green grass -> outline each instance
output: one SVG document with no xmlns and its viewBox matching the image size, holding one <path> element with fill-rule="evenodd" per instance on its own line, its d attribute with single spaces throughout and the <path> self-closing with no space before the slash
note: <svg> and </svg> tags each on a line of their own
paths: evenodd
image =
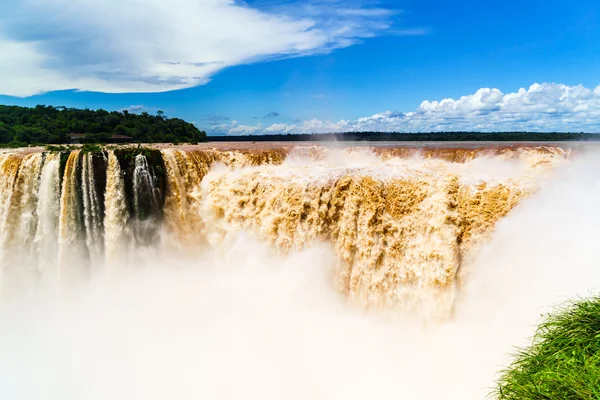
<svg viewBox="0 0 600 400">
<path fill-rule="evenodd" d="M 600 399 L 600 296 L 589 299 L 583 299 L 563 305 L 545 319 L 537 329 L 530 347 L 518 351 L 511 366 L 502 372 L 492 397 L 502 400 L 549 399 Z"/>
</svg>

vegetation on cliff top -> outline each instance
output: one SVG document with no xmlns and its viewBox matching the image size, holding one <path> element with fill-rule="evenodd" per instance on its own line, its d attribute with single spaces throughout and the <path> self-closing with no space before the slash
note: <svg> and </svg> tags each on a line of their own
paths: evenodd
<svg viewBox="0 0 600 400">
<path fill-rule="evenodd" d="M 537 329 L 532 344 L 529 348 L 519 350 L 511 366 L 502 372 L 493 396 L 501 400 L 544 399 L 600 399 L 600 296 L 570 303 L 560 308 L 546 319 Z"/>
<path fill-rule="evenodd" d="M 167 118 L 161 110 L 155 115 L 151 115 L 146 112 L 135 114 L 126 111 L 84 110 L 72 108 L 45 106 L 40 105 L 33 108 L 0 105 L 0 144 L 6 146 L 12 146 L 16 147 L 31 144 L 62 144 L 69 143 L 74 140 L 81 143 L 100 143 L 123 142 L 150 143 L 166 142 L 171 143 L 205 141 L 206 133 L 201 131 L 192 124 L 178 118 Z"/>
</svg>

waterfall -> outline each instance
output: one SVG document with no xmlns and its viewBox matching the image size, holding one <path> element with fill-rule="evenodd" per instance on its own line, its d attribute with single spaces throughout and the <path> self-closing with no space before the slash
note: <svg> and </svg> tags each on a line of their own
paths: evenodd
<svg viewBox="0 0 600 400">
<path fill-rule="evenodd" d="M 11 232 L 14 227 L 15 221 L 11 221 L 11 207 L 15 193 L 15 183 L 20 165 L 22 160 L 22 156 L 18 154 L 3 154 L 0 159 L 0 168 L 2 173 L 0 176 L 0 249 L 3 258 L 5 254 L 12 235 Z"/>
<path fill-rule="evenodd" d="M 189 231 L 189 223 L 187 219 L 188 214 L 187 211 L 187 190 L 182 173 L 182 169 L 184 169 L 188 160 L 185 153 L 179 151 L 167 150 L 162 151 L 168 179 L 167 194 L 165 202 L 165 207 L 166 223 L 172 236 L 171 245 L 177 249 L 185 239 L 186 232 Z"/>
<path fill-rule="evenodd" d="M 58 239 L 58 225 L 60 213 L 60 195 L 61 191 L 59 169 L 60 171 L 60 153 L 48 153 L 45 158 L 40 180 L 37 209 L 38 223 L 35 237 L 36 249 L 38 256 L 37 269 L 46 280 L 57 279 L 57 265 L 58 249 L 57 245 Z"/>
<path fill-rule="evenodd" d="M 134 229 L 136 239 L 138 243 L 147 245 L 153 243 L 156 239 L 157 227 L 156 225 L 162 211 L 160 208 L 160 192 L 157 186 L 157 178 L 154 171 L 150 166 L 146 156 L 142 154 L 135 155 L 135 167 L 133 173 L 133 185 L 132 183 L 133 197 Z"/>
<path fill-rule="evenodd" d="M 43 154 L 29 154 L 23 161 L 19 170 L 19 178 L 16 183 L 20 188 L 20 203 L 18 207 L 20 217 L 19 226 L 19 230 L 17 234 L 19 242 L 29 247 L 35 238 L 38 222 L 37 206 L 40 183 L 40 177 L 43 160 Z"/>
<path fill-rule="evenodd" d="M 182 254 L 193 254 L 193 250 L 198 247 L 205 235 L 205 226 L 200 214 L 200 210 L 202 201 L 201 184 L 204 178 L 209 172 L 212 165 L 218 160 L 226 160 L 231 163 L 231 155 L 227 153 L 199 152 L 191 152 L 167 149 L 162 151 L 162 155 L 167 175 L 167 190 L 164 209 L 165 217 L 165 241 L 171 251 L 177 251 Z"/>
<path fill-rule="evenodd" d="M 14 220 L 19 215 L 15 213 L 15 208 L 14 204 L 18 199 L 18 192 L 15 188 L 15 184 L 22 159 L 22 156 L 17 154 L 3 154 L 0 159 L 0 167 L 1 171 L 0 180 L 0 297 L 6 297 L 11 292 L 12 280 L 11 272 L 15 270 L 11 267 L 15 260 L 14 253 L 15 249 L 11 246 L 15 227 L 18 226 L 18 220 Z"/>
<path fill-rule="evenodd" d="M 86 153 L 83 158 L 81 179 L 83 196 L 84 222 L 86 237 L 86 244 L 92 266 L 94 268 L 101 264 L 104 246 L 103 241 L 103 223 L 99 197 L 96 188 L 96 183 L 94 175 L 93 153 Z"/>
<path fill-rule="evenodd" d="M 25 281 L 41 274 L 41 280 L 62 285 L 127 264 L 141 266 L 136 249 L 159 250 L 194 257 L 206 246 L 220 246 L 229 237 L 243 231 L 271 245 L 279 253 L 302 249 L 316 242 L 329 242 L 338 257 L 335 284 L 351 301 L 369 309 L 409 309 L 444 318 L 452 312 L 460 282 L 480 244 L 490 238 L 498 221 L 534 192 L 549 173 L 568 158 L 568 152 L 558 147 L 497 148 L 480 150 L 442 149 L 421 153 L 408 149 L 356 148 L 337 150 L 311 147 L 307 148 L 244 149 L 235 151 L 125 148 L 107 151 L 33 152 L 12 151 L 0 155 L 0 266 L 6 279 Z"/>
<path fill-rule="evenodd" d="M 128 214 L 123 173 L 120 167 L 119 161 L 113 151 L 108 151 L 108 163 L 106 184 L 105 207 L 104 225 L 105 231 L 105 250 L 107 265 L 109 267 L 123 260 L 126 255 L 132 240 L 128 224 Z"/>
<path fill-rule="evenodd" d="M 148 218 L 157 213 L 160 202 L 159 199 L 160 194 L 157 187 L 156 181 L 156 177 L 153 170 L 149 166 L 147 158 L 142 154 L 135 156 L 135 166 L 133 179 L 134 205 L 134 211 L 136 218 L 143 220 Z"/>
<path fill-rule="evenodd" d="M 89 267 L 89 261 L 85 241 L 85 228 L 83 223 L 82 190 L 79 177 L 81 172 L 80 165 L 81 155 L 79 149 L 70 153 L 66 162 L 63 176 L 60 203 L 58 238 L 58 261 L 57 278 L 59 283 L 67 283 L 87 274 Z"/>
<path fill-rule="evenodd" d="M 25 274 L 29 273 L 36 269 L 34 261 L 37 261 L 37 249 L 34 244 L 38 223 L 38 218 L 37 208 L 39 192 L 41 171 L 43 159 L 42 153 L 27 154 L 23 159 L 20 165 L 18 175 L 14 185 L 14 195 L 11 207 L 14 215 L 11 219 L 15 225 L 12 235 L 10 247 L 19 254 L 15 254 L 16 259 L 30 266 L 30 271 L 21 270 Z"/>
</svg>

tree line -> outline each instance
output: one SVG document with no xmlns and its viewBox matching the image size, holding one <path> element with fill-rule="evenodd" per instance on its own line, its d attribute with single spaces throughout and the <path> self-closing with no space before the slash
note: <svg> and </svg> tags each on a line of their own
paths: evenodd
<svg viewBox="0 0 600 400">
<path fill-rule="evenodd" d="M 161 110 L 155 116 L 145 112 L 138 114 L 130 113 L 126 110 L 110 112 L 102 109 L 96 110 L 70 108 L 39 105 L 33 108 L 16 106 L 0 106 L 0 144 L 13 147 L 22 146 L 30 144 L 63 144 L 71 142 L 73 138 L 82 143 L 104 143 L 123 142 L 146 143 L 181 143 L 185 142 L 194 143 L 206 140 L 206 132 L 200 130 L 190 123 L 178 118 L 167 118 Z"/>
<path fill-rule="evenodd" d="M 343 133 L 307 134 L 280 134 L 233 136 L 210 136 L 208 141 L 221 142 L 252 141 L 256 142 L 277 141 L 289 142 L 302 141 L 424 141 L 439 141 L 443 142 L 454 141 L 506 141 L 513 142 L 534 141 L 551 142 L 589 140 L 600 140 L 600 135 L 595 133 L 546 132 L 441 132 L 419 133 L 373 132 L 347 132 Z"/>
</svg>

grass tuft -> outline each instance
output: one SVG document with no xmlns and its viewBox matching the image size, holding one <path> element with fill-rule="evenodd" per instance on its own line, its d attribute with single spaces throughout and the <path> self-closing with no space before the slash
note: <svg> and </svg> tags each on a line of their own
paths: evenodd
<svg viewBox="0 0 600 400">
<path fill-rule="evenodd" d="M 565 304 L 557 309 L 544 320 L 537 329 L 530 347 L 518 350 L 510 367 L 501 373 L 492 397 L 502 400 L 547 399 L 600 399 L 600 296 L 589 299 L 583 299 Z"/>
</svg>

